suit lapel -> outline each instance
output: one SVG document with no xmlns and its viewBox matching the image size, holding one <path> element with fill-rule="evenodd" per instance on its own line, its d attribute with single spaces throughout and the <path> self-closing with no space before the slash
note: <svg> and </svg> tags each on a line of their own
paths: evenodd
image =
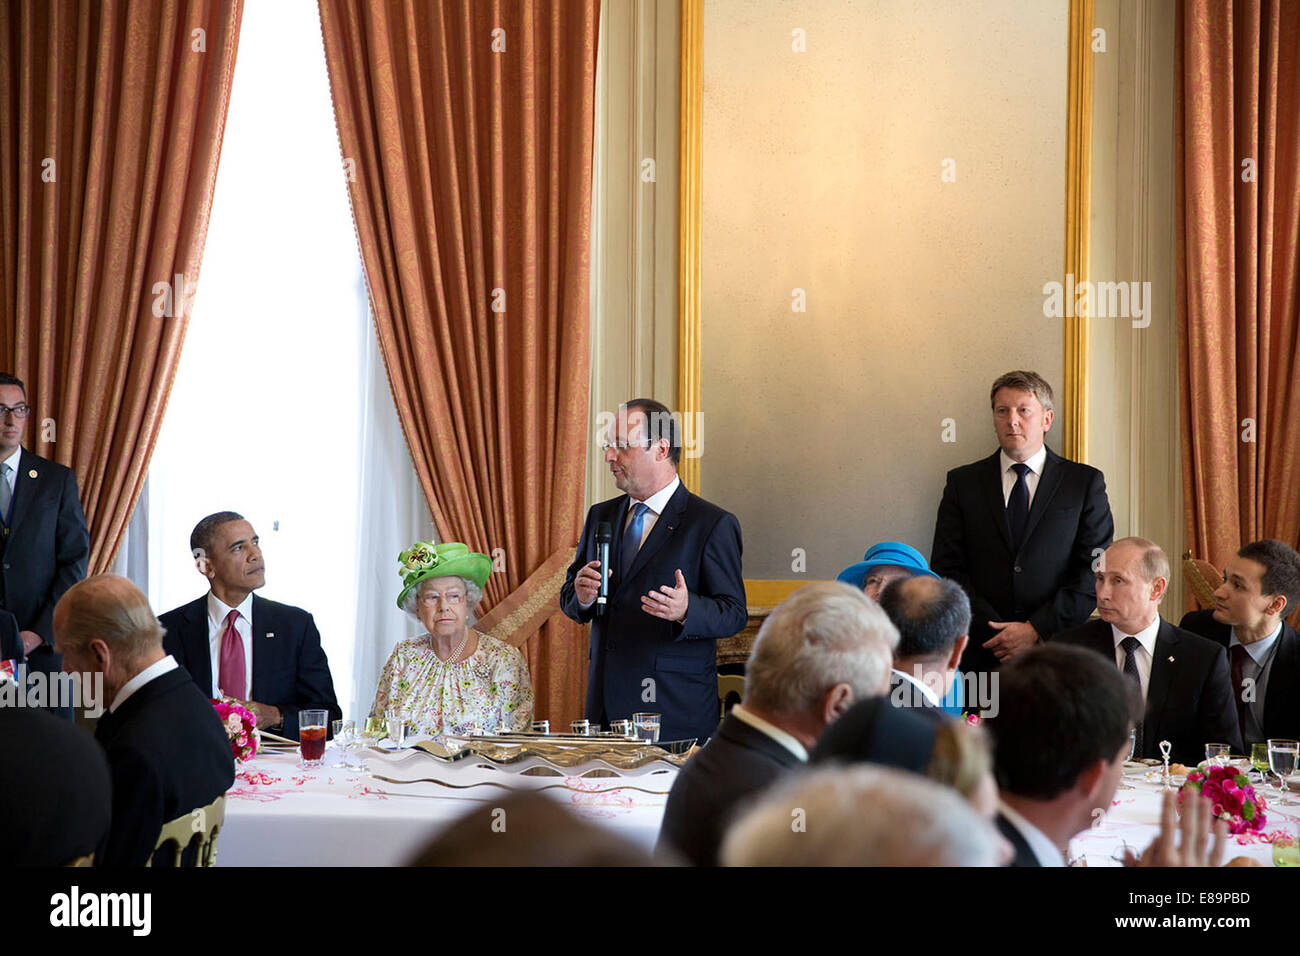
<svg viewBox="0 0 1300 956">
<path fill-rule="evenodd" d="M 252 682 L 249 692 L 250 699 L 259 700 L 258 694 L 261 690 L 261 685 L 267 680 L 272 662 L 268 653 L 275 629 L 273 614 L 266 601 L 254 594 L 252 606 L 252 618 L 250 622 L 250 638 L 252 642 Z M 270 641 L 265 639 L 268 634 L 273 635 Z"/>
<path fill-rule="evenodd" d="M 33 500 L 38 486 L 44 477 L 44 469 L 40 460 L 23 448 L 20 455 L 14 489 L 10 507 L 11 519 L 9 530 L 11 539 L 31 508 L 27 507 L 29 501 Z M 32 477 L 33 471 L 37 477 Z"/>
<path fill-rule="evenodd" d="M 1149 756 L 1158 753 L 1158 721 L 1163 712 L 1174 677 L 1178 654 L 1177 649 L 1179 643 L 1175 629 L 1169 622 L 1161 619 L 1154 651 L 1144 716 L 1144 753 Z"/>
<path fill-rule="evenodd" d="M 672 536 L 678 524 L 689 493 L 683 483 L 679 485 L 655 523 L 649 535 L 638 552 L 624 580 L 629 580 L 649 562 L 656 552 L 660 550 Z M 676 584 L 674 580 L 664 583 Z"/>
<path fill-rule="evenodd" d="M 1273 675 L 1293 674 L 1300 670 L 1300 635 L 1284 620 L 1270 667 L 1270 690 L 1273 686 Z M 1280 710 L 1287 701 L 1285 693 L 1268 693 L 1266 697 L 1263 718 L 1264 727 L 1268 728 L 1281 720 Z"/>
<path fill-rule="evenodd" d="M 211 694 L 212 688 L 211 649 L 207 608 L 207 596 L 205 595 L 187 607 L 184 616 L 185 625 L 180 636 L 185 655 L 186 668 L 207 697 Z"/>
<path fill-rule="evenodd" d="M 1059 487 L 1063 477 L 1063 470 L 1060 457 L 1047 448 L 1047 454 L 1027 518 L 1022 543 L 1029 540 L 1037 524 L 1048 509 Z"/>
<path fill-rule="evenodd" d="M 1000 452 L 995 452 L 987 461 L 986 465 L 981 471 L 981 493 L 990 508 L 994 524 L 998 529 L 1008 550 L 1014 552 L 1010 532 L 1002 486 L 1000 462 Z"/>
</svg>

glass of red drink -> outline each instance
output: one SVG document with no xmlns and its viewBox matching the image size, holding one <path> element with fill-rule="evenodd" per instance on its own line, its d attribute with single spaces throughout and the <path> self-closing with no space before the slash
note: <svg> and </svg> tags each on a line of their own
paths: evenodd
<svg viewBox="0 0 1300 956">
<path fill-rule="evenodd" d="M 322 709 L 307 709 L 299 711 L 300 766 L 308 768 L 318 767 L 322 764 L 326 743 L 328 712 Z"/>
</svg>

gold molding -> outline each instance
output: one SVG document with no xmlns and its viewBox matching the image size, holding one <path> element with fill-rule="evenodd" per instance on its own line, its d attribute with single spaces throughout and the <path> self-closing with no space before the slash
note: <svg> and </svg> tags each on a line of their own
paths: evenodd
<svg viewBox="0 0 1300 956">
<path fill-rule="evenodd" d="M 1075 283 L 1086 281 L 1089 269 L 1091 186 L 1091 145 L 1093 90 L 1093 70 L 1091 34 L 1095 20 L 1094 0 L 1070 0 L 1069 11 L 1066 176 L 1065 250 L 1063 296 L 1074 299 Z M 1064 318 L 1063 454 L 1074 461 L 1087 461 L 1087 381 L 1088 365 L 1087 316 L 1075 316 Z"/>
<path fill-rule="evenodd" d="M 703 0 L 680 0 L 681 72 L 680 105 L 678 293 L 677 382 L 676 406 L 684 420 L 701 412 L 701 189 L 702 159 L 701 155 L 703 80 Z M 682 457 L 678 471 L 681 479 L 693 492 L 700 493 L 700 462 L 698 457 Z M 695 434 L 698 428 L 690 426 Z"/>
<path fill-rule="evenodd" d="M 745 579 L 744 584 L 747 604 L 750 609 L 764 607 L 769 608 L 777 605 L 796 590 L 814 581 L 807 579 Z"/>
</svg>

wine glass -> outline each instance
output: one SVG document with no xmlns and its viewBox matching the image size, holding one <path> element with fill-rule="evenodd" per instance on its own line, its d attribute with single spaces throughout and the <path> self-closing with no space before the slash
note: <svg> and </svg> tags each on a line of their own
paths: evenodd
<svg viewBox="0 0 1300 956">
<path fill-rule="evenodd" d="M 1136 748 L 1136 728 L 1130 731 L 1130 739 L 1128 752 L 1126 762 L 1131 762 L 1133 761 Z"/>
<path fill-rule="evenodd" d="M 346 768 L 350 766 L 350 755 L 355 734 L 355 720 L 333 720 L 332 727 L 335 743 L 341 746 L 341 753 L 337 762 L 330 766 L 337 768 Z"/>
<path fill-rule="evenodd" d="M 1230 746 L 1226 743 L 1212 742 L 1205 744 L 1205 751 L 1206 761 L 1209 766 L 1224 766 L 1228 764 L 1230 753 Z"/>
<path fill-rule="evenodd" d="M 1297 756 L 1300 752 L 1300 741 L 1287 739 L 1274 738 L 1267 741 L 1270 769 L 1279 777 L 1279 803 L 1290 805 L 1297 802 L 1289 797 L 1289 789 L 1286 778 L 1296 772 Z"/>
<path fill-rule="evenodd" d="M 1268 754 L 1268 746 L 1266 742 L 1256 742 L 1251 745 L 1250 757 L 1252 768 L 1260 773 L 1261 779 L 1265 779 L 1270 768 Z"/>
</svg>

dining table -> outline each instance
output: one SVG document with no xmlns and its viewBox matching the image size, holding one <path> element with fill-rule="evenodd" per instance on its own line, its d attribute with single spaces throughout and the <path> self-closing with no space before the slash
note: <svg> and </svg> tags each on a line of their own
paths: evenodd
<svg viewBox="0 0 1300 956">
<path fill-rule="evenodd" d="M 1070 844 L 1070 860 L 1074 865 L 1099 866 L 1121 866 L 1126 849 L 1139 854 L 1150 846 L 1159 833 L 1165 782 L 1162 764 L 1133 762 L 1126 764 L 1119 786 L 1106 812 L 1095 817 L 1093 825 L 1075 837 Z M 1226 836 L 1224 862 L 1243 857 L 1267 867 L 1273 866 L 1273 845 L 1275 841 L 1296 840 L 1300 835 L 1300 794 L 1282 795 L 1272 776 L 1267 783 L 1257 771 L 1251 772 L 1246 761 L 1240 759 L 1237 763 L 1240 770 L 1249 774 L 1251 784 L 1265 801 L 1265 823 L 1260 831 Z M 1170 784 L 1177 789 L 1185 782 L 1185 774 L 1171 775 Z"/>
<path fill-rule="evenodd" d="M 635 770 L 614 771 L 596 762 L 558 769 L 534 758 L 504 765 L 471 757 L 449 762 L 412 749 L 367 748 L 349 757 L 350 766 L 343 766 L 343 749 L 331 741 L 320 766 L 303 768 L 296 750 L 262 753 L 236 766 L 236 779 L 227 794 L 217 860 L 219 866 L 400 866 L 461 817 L 512 792 L 531 790 L 562 803 L 582 820 L 610 830 L 646 852 L 653 852 L 676 765 L 658 760 Z"/>
</svg>

